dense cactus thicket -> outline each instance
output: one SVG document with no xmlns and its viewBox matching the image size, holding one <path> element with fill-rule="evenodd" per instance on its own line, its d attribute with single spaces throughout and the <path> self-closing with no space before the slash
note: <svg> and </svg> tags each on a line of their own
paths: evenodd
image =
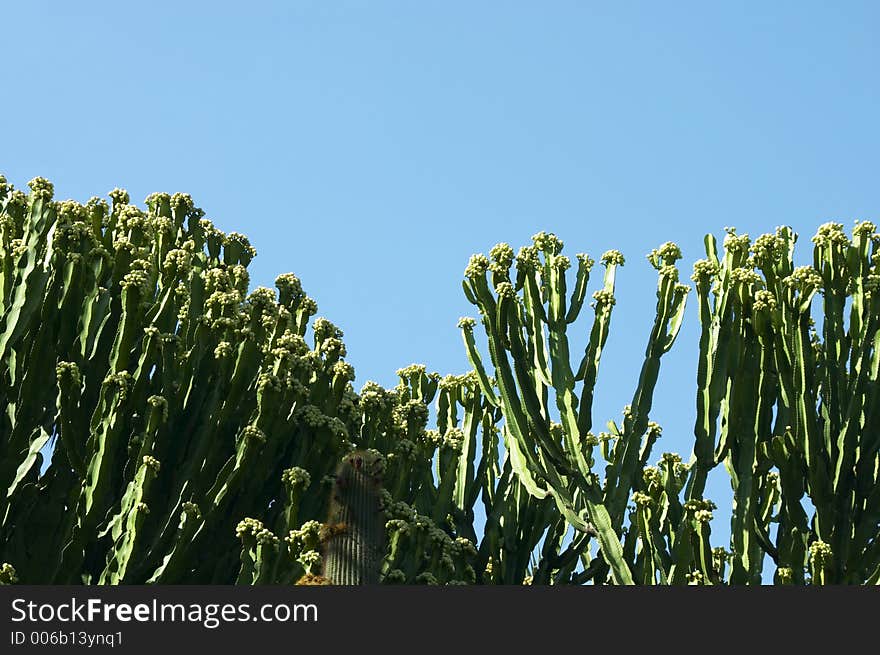
<svg viewBox="0 0 880 655">
<path fill-rule="evenodd" d="M 794 266 L 795 234 L 787 227 L 751 240 L 729 229 L 720 260 L 712 236 L 706 239 L 707 258 L 694 266 L 702 327 L 694 456 L 686 493 L 690 503 L 701 496 L 708 471 L 722 462 L 730 474 L 734 495 L 729 582 L 758 583 L 764 560 L 770 558 L 776 583 L 880 583 L 880 342 L 880 238 L 873 223 L 857 222 L 849 239 L 840 223 L 823 224 L 813 238 L 813 265 Z"/>
<path fill-rule="evenodd" d="M 815 236 L 813 266 L 794 266 L 795 235 L 786 227 L 752 240 L 729 229 L 720 258 L 714 237 L 706 237 L 707 258 L 694 264 L 694 274 L 701 325 L 694 452 L 687 465 L 676 455 L 664 452 L 654 467 L 648 465 L 661 428 L 649 418 L 662 355 L 670 349 L 681 324 L 688 287 L 680 283 L 675 263 L 682 256 L 675 244 L 665 243 L 647 256 L 659 275 L 655 318 L 632 402 L 624 407 L 622 426 L 608 421 L 609 432 L 592 433 L 591 405 L 603 346 L 609 330 L 616 267 L 624 263 L 617 251 L 605 252 L 603 282 L 593 296 L 594 317 L 586 350 L 578 366 L 572 365 L 566 333 L 581 312 L 593 260 L 580 254 L 573 291 L 567 293 L 565 272 L 571 265 L 555 235 L 540 234 L 516 255 L 504 243 L 470 261 L 464 291 L 480 311 L 495 379 L 490 379 L 474 341 L 474 319 L 460 321 L 468 353 L 483 388 L 504 416 L 503 437 L 519 480 L 535 498 L 552 497 L 560 513 L 577 532 L 584 569 L 572 581 L 660 584 L 761 583 L 767 561 L 778 584 L 880 582 L 880 401 L 877 382 L 880 363 L 880 239 L 873 224 L 860 221 L 848 238 L 839 223 L 824 224 Z M 712 546 L 710 529 L 715 504 L 703 497 L 708 472 L 723 462 L 734 489 L 730 543 Z M 600 558 L 590 557 L 589 539 L 598 542 Z"/>
<path fill-rule="evenodd" d="M 574 271 L 556 235 L 541 233 L 517 253 L 505 243 L 470 259 L 463 289 L 480 316 L 459 321 L 472 371 L 444 377 L 416 365 L 399 370 L 400 384 L 389 390 L 369 381 L 356 393 L 341 330 L 322 317 L 293 274 L 278 276 L 275 289 L 249 289 L 247 266 L 256 253 L 243 235 L 218 231 L 186 195 L 152 194 L 140 209 L 119 189 L 85 204 L 54 201 L 52 184 L 38 177 L 23 194 L 0 177 L 0 482 L 0 583 L 475 584 L 755 584 L 772 577 L 779 584 L 880 583 L 880 330 L 880 240 L 872 223 L 858 223 L 849 238 L 838 223 L 824 224 L 814 238 L 813 265 L 794 266 L 796 235 L 786 227 L 753 240 L 729 229 L 720 254 L 711 235 L 692 277 L 701 325 L 693 453 L 689 461 L 654 449 L 662 428 L 650 419 L 662 358 L 677 340 L 690 287 L 679 280 L 680 249 L 668 242 L 647 255 L 658 275 L 657 302 L 642 366 L 620 423 L 593 416 L 593 400 L 615 303 L 615 275 L 625 258 L 615 250 L 601 256 L 602 278 L 590 294 L 594 260 L 579 253 Z M 721 464 L 729 474 L 734 494 L 728 543 L 712 542 L 717 507 L 704 495 L 708 474 Z M 572 353 L 569 335 L 588 334 L 585 353 Z"/>
<path fill-rule="evenodd" d="M 95 197 L 86 204 L 52 201 L 53 186 L 39 177 L 31 182 L 29 196 L 2 184 L 2 293 L 4 310 L 0 335 L 2 414 L 0 418 L 0 475 L 6 492 L 0 500 L 0 548 L 20 580 L 36 583 L 228 582 L 235 579 L 239 554 L 230 544 L 238 519 L 258 514 L 267 524 L 284 530 L 297 512 L 288 505 L 302 500 L 294 462 L 319 477 L 332 472 L 346 445 L 345 436 L 354 415 L 350 382 L 353 377 L 338 330 L 326 320 L 315 320 L 312 347 L 305 340 L 307 322 L 317 309 L 291 274 L 277 278 L 278 293 L 261 287 L 248 294 L 247 266 L 255 253 L 245 237 L 216 230 L 186 195 L 153 194 L 144 211 L 131 204 L 125 191 L 113 190 L 110 205 Z"/>
</svg>

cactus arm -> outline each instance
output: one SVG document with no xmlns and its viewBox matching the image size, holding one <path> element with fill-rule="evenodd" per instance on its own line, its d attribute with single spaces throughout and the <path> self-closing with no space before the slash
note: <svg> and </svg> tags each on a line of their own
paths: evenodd
<svg viewBox="0 0 880 655">
<path fill-rule="evenodd" d="M 695 440 L 692 472 L 685 495 L 690 499 L 702 496 L 709 471 L 714 467 L 715 432 L 720 405 L 719 384 L 712 382 L 724 376 L 717 366 L 726 363 L 726 351 L 728 340 L 721 332 L 721 326 L 729 323 L 724 317 L 717 317 L 713 312 L 709 298 L 712 277 L 709 271 L 700 273 L 695 270 L 696 285 L 699 301 L 699 314 L 701 330 L 697 376 L 697 416 L 694 429 Z"/>
<path fill-rule="evenodd" d="M 567 465 L 569 469 L 578 471 L 585 479 L 591 475 L 591 468 L 584 455 L 583 446 L 581 442 L 577 409 L 578 400 L 574 393 L 575 380 L 571 370 L 568 340 L 565 331 L 566 323 L 563 316 L 565 312 L 565 282 L 564 271 L 560 265 L 554 265 L 551 272 L 550 295 L 550 312 L 551 320 L 549 324 L 550 354 L 552 364 L 551 378 L 563 427 L 563 438 L 568 459 Z"/>
<path fill-rule="evenodd" d="M 574 380 L 584 380 L 578 407 L 578 429 L 581 434 L 586 434 L 592 429 L 592 410 L 594 394 L 602 352 L 609 333 L 612 306 L 609 302 L 596 305 L 594 319 L 587 347 L 579 369 Z"/>
<path fill-rule="evenodd" d="M 595 529 L 600 544 L 602 557 L 610 568 L 615 583 L 619 585 L 633 585 L 634 581 L 630 570 L 623 556 L 623 549 L 615 531 L 612 526 L 611 517 L 603 504 L 589 499 L 585 499 L 588 516 Z"/>
<path fill-rule="evenodd" d="M 462 319 L 459 323 L 465 344 L 467 356 L 469 361 L 477 375 L 480 386 L 480 390 L 492 405 L 498 406 L 499 402 L 494 393 L 493 386 L 490 382 L 475 343 L 473 333 L 473 319 L 466 320 Z"/>
<path fill-rule="evenodd" d="M 727 468 L 731 475 L 734 497 L 731 531 L 734 556 L 731 577 L 731 584 L 744 584 L 754 581 L 755 570 L 759 563 L 752 561 L 754 533 L 752 529 L 755 512 L 754 504 L 756 493 L 754 483 L 754 471 L 756 463 L 756 449 L 760 429 L 761 413 L 760 409 L 761 391 L 766 391 L 766 382 L 762 381 L 762 372 L 758 365 L 759 359 L 757 339 L 751 334 L 741 315 L 736 318 L 739 341 L 745 345 L 736 364 L 737 375 L 732 381 L 729 405 L 733 408 L 730 431 L 737 436 L 727 454 Z"/>
<path fill-rule="evenodd" d="M 523 308 L 526 319 L 524 323 L 527 331 L 529 345 L 534 352 L 532 359 L 532 369 L 536 379 L 536 384 L 550 386 L 552 376 L 548 362 L 548 354 L 545 339 L 544 324 L 546 320 L 546 312 L 541 300 L 534 274 L 530 274 L 525 277 L 523 301 Z"/>
<path fill-rule="evenodd" d="M 594 261 L 585 254 L 577 254 L 578 266 L 575 288 L 572 293 L 568 311 L 565 317 L 565 323 L 572 324 L 577 320 L 585 299 L 590 276 L 591 269 Z"/>
<path fill-rule="evenodd" d="M 35 463 L 39 465 L 42 461 L 42 456 L 40 452 L 52 436 L 41 425 L 34 432 L 30 440 L 27 452 L 20 463 L 8 488 L 5 495 L 6 499 L 10 499 L 14 494 L 21 483 L 30 476 L 31 471 Z"/>
<path fill-rule="evenodd" d="M 75 364 L 68 362 L 61 362 L 56 369 L 56 375 L 58 379 L 58 433 L 59 441 L 66 454 L 69 463 L 81 480 L 85 477 L 84 448 L 84 441 L 82 437 L 85 431 L 85 427 L 81 418 L 82 412 L 80 405 L 81 381 L 79 371 Z"/>
<path fill-rule="evenodd" d="M 469 502 L 469 490 L 475 487 L 476 476 L 474 463 L 476 458 L 477 446 L 477 432 L 480 426 L 483 413 L 483 398 L 477 389 L 461 390 L 465 394 L 465 415 L 462 428 L 464 440 L 457 458 L 457 469 L 454 493 L 454 504 L 459 511 L 464 511 L 472 506 L 473 501 Z"/>
<path fill-rule="evenodd" d="M 174 537 L 173 544 L 158 566 L 147 579 L 146 584 L 174 584 L 183 575 L 188 564 L 186 556 L 195 537 L 204 524 L 200 514 L 184 511 L 179 514 L 179 522 L 177 532 Z"/>
<path fill-rule="evenodd" d="M 111 520 L 108 526 L 100 535 L 105 536 L 108 532 L 115 542 L 108 556 L 107 564 L 98 581 L 99 584 L 120 584 L 125 578 L 128 566 L 135 552 L 143 522 L 150 509 L 145 501 L 148 495 L 150 484 L 159 471 L 150 459 L 145 459 L 123 497 L 121 510 Z"/>
<path fill-rule="evenodd" d="M 123 414 L 131 378 L 125 372 L 106 377 L 102 386 L 99 405 L 92 417 L 90 434 L 86 447 L 90 464 L 87 468 L 81 503 L 83 526 L 88 526 L 97 515 L 105 510 L 108 493 L 107 480 L 111 474 L 111 468 L 118 445 L 118 436 L 123 427 Z"/>
<path fill-rule="evenodd" d="M 47 235 L 54 224 L 56 212 L 52 197 L 51 184 L 48 189 L 36 186 L 38 178 L 32 182 L 33 191 L 23 231 L 24 237 L 22 246 L 23 252 L 18 264 L 12 302 L 3 316 L 2 325 L 0 332 L 0 362 L 6 358 L 10 349 L 21 337 L 28 328 L 39 309 L 50 274 L 46 267 L 40 265 L 41 254 L 48 258 L 51 252 L 51 246 L 47 247 L 47 252 L 42 253 L 42 246 L 46 241 Z"/>
</svg>

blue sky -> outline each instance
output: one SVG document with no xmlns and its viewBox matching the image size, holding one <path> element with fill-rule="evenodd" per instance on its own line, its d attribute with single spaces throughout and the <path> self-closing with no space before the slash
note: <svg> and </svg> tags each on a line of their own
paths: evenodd
<svg viewBox="0 0 880 655">
<path fill-rule="evenodd" d="M 755 236 L 786 223 L 802 235 L 800 258 L 808 257 L 809 238 L 821 222 L 878 218 L 879 4 L 871 2 L 619 2 L 375 2 L 10 3 L 3 10 L 4 82 L 0 171 L 19 187 L 38 174 L 54 181 L 58 197 L 85 200 L 120 185 L 139 201 L 152 191 L 189 192 L 221 229 L 246 232 L 260 253 L 252 265 L 252 283 L 271 286 L 277 273 L 295 271 L 324 314 L 343 328 L 359 386 L 368 379 L 394 385 L 396 368 L 418 361 L 441 373 L 467 370 L 456 319 L 475 313 L 461 292 L 460 280 L 469 256 L 504 240 L 517 248 L 542 229 L 560 235 L 569 254 L 619 248 L 628 258 L 618 277 L 618 299 L 598 388 L 595 424 L 617 417 L 632 395 L 652 318 L 656 277 L 643 255 L 665 240 L 675 241 L 684 249 L 683 279 L 702 252 L 702 235 L 730 225 Z M 693 301 L 678 343 L 664 361 L 654 416 L 666 429 L 657 449 L 691 452 L 698 322 Z M 726 482 L 710 488 L 723 497 Z"/>
</svg>

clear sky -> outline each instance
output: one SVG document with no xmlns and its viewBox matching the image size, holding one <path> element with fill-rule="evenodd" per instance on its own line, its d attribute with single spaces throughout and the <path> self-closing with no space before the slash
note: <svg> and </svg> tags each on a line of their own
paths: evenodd
<svg viewBox="0 0 880 655">
<path fill-rule="evenodd" d="M 684 249 L 683 280 L 702 253 L 702 235 L 730 225 L 755 236 L 786 223 L 801 234 L 801 259 L 818 224 L 830 220 L 877 219 L 880 97 L 880 4 L 873 2 L 406 2 L 83 2 L 9 2 L 2 9 L 4 81 L 0 98 L 0 171 L 19 187 L 38 174 L 54 181 L 58 197 L 81 200 L 124 186 L 139 203 L 150 191 L 189 192 L 221 229 L 246 232 L 260 253 L 252 265 L 252 283 L 271 286 L 276 274 L 292 270 L 319 304 L 319 312 L 342 327 L 360 385 L 369 378 L 392 386 L 397 368 L 417 361 L 443 373 L 467 370 L 456 319 L 475 312 L 462 295 L 460 280 L 469 256 L 504 240 L 517 248 L 539 230 L 556 232 L 570 254 L 619 248 L 629 260 L 618 276 L 618 300 L 599 383 L 595 424 L 617 417 L 634 390 L 654 307 L 655 275 L 643 255 L 665 240 L 675 241 Z M 678 343 L 664 361 L 653 417 L 666 428 L 657 449 L 691 453 L 698 324 L 693 301 Z M 722 502 L 726 484 L 709 487 Z"/>
</svg>

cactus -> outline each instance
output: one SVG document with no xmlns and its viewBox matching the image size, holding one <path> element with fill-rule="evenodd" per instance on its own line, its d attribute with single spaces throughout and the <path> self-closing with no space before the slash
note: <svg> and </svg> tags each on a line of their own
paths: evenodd
<svg viewBox="0 0 880 655">
<path fill-rule="evenodd" d="M 651 398 L 659 370 L 660 357 L 671 348 L 681 324 L 687 288 L 678 283 L 675 261 L 682 255 L 674 244 L 665 244 L 648 257 L 660 273 L 656 319 L 632 405 L 628 404 L 622 429 L 610 423 L 616 443 L 613 448 L 606 448 L 606 484 L 601 485 L 594 471 L 593 447 L 599 443 L 591 433 L 593 396 L 602 349 L 607 338 L 614 298 L 616 270 L 625 260 L 617 250 L 605 253 L 601 260 L 605 270 L 602 288 L 593 294 L 595 315 L 586 352 L 578 367 L 572 367 L 567 331 L 582 309 L 594 260 L 579 253 L 575 285 L 569 296 L 565 275 L 572 262 L 562 254 L 563 244 L 554 234 L 540 233 L 515 258 L 509 245 L 497 244 L 490 253 L 491 259 L 475 254 L 466 271 L 464 289 L 469 300 L 478 307 L 486 334 L 498 392 L 492 390 L 473 337 L 474 320 L 460 321 L 468 354 L 486 394 L 500 407 L 506 423 L 503 432 L 510 463 L 523 486 L 536 498 L 552 497 L 565 520 L 581 533 L 578 556 L 585 553 L 591 537 L 600 543 L 600 556 L 589 577 L 603 578 L 607 570 L 618 585 L 634 582 L 619 536 L 629 497 L 638 484 L 638 474 L 647 463 L 657 431 L 648 431 Z M 516 276 L 511 279 L 511 265 L 515 262 Z M 553 421 L 553 412 L 559 413 L 560 423 Z M 582 382 L 579 395 L 576 391 L 577 383 Z"/>
<path fill-rule="evenodd" d="M 385 523 L 381 507 L 381 486 L 384 458 L 375 451 L 357 451 L 344 458 L 337 471 L 330 505 L 324 575 L 332 584 L 347 585 L 379 584 L 384 547 Z"/>
<path fill-rule="evenodd" d="M 152 194 L 143 209 L 130 204 L 126 191 L 111 191 L 112 204 L 93 197 L 87 204 L 54 201 L 52 184 L 36 177 L 26 195 L 0 180 L 0 292 L 4 306 L 0 327 L 0 477 L 5 491 L 0 498 L 0 550 L 27 583 L 228 583 L 235 580 L 235 549 L 230 547 L 238 520 L 254 515 L 283 534 L 299 525 L 298 511 L 311 518 L 323 511 L 326 502 L 293 490 L 282 471 L 297 466 L 319 477 L 332 473 L 335 461 L 350 449 L 353 369 L 346 363 L 341 331 L 325 319 L 314 319 L 312 347 L 306 343 L 308 324 L 317 307 L 291 273 L 276 278 L 277 292 L 261 287 L 248 293 L 248 265 L 256 253 L 243 235 L 218 231 L 186 195 Z M 268 556 L 274 546 L 262 542 L 257 549 Z M 258 573 L 260 581 L 272 578 L 267 569 Z"/>
<path fill-rule="evenodd" d="M 619 252 L 606 253 L 604 287 L 593 294 L 596 313 L 585 355 L 575 375 L 568 361 L 567 329 L 582 308 L 592 260 L 581 254 L 573 292 L 567 294 L 565 272 L 570 265 L 556 236 L 542 233 L 514 259 L 509 245 L 495 246 L 489 257 L 473 256 L 465 274 L 465 296 L 479 308 L 495 376 L 489 377 L 475 343 L 473 318 L 460 321 L 468 355 L 486 399 L 501 410 L 507 456 L 521 482 L 535 498 L 552 497 L 567 524 L 600 543 L 596 558 L 581 544 L 584 569 L 570 576 L 571 582 L 602 581 L 607 570 L 615 583 L 678 584 L 761 583 L 766 557 L 777 565 L 777 582 L 856 583 L 880 581 L 880 551 L 877 547 L 879 441 L 873 437 L 877 429 L 878 323 L 878 236 L 872 223 L 860 222 L 849 239 L 838 224 L 823 225 L 814 238 L 813 266 L 793 266 L 795 234 L 787 227 L 754 241 L 730 228 L 719 260 L 712 235 L 706 237 L 707 258 L 694 266 L 701 324 L 694 451 L 689 465 L 673 454 L 665 454 L 656 468 L 646 465 L 661 428 L 648 419 L 661 356 L 671 348 L 681 324 L 687 288 L 679 284 L 674 266 L 681 254 L 673 244 L 665 244 L 647 256 L 659 273 L 657 311 L 637 389 L 620 425 L 609 421 L 610 432 L 593 435 L 590 410 L 599 362 L 610 322 L 616 267 L 624 262 Z M 730 551 L 710 544 L 714 504 L 703 497 L 708 473 L 723 461 L 734 488 Z M 606 464 L 604 484 L 598 485 L 596 446 Z M 807 496 L 815 508 L 811 518 L 803 506 Z M 814 311 L 814 298 L 822 297 L 822 312 Z"/>
<path fill-rule="evenodd" d="M 731 474 L 735 500 L 732 517 L 732 583 L 759 582 L 766 557 L 776 565 L 775 580 L 781 583 L 856 584 L 880 579 L 880 549 L 877 544 L 880 503 L 878 471 L 878 369 L 880 365 L 880 302 L 877 291 L 880 239 L 872 222 L 857 222 L 849 239 L 838 222 L 822 225 L 813 239 L 813 265 L 796 267 L 794 262 L 796 235 L 786 226 L 754 240 L 728 229 L 722 260 L 717 257 L 715 239 L 706 237 L 707 259 L 695 266 L 703 333 L 698 381 L 699 413 L 689 495 L 699 495 L 707 472 L 723 461 Z M 715 419 L 720 413 L 723 427 L 716 440 Z M 809 517 L 803 502 L 807 497 L 814 509 Z"/>
<path fill-rule="evenodd" d="M 594 432 L 593 399 L 611 323 L 621 253 L 609 250 L 600 260 L 605 273 L 593 296 L 588 345 L 580 361 L 572 361 L 568 337 L 587 303 L 593 259 L 579 254 L 572 284 L 561 240 L 543 232 L 517 254 L 505 243 L 472 258 L 465 272 L 464 293 L 478 309 L 489 355 L 479 353 L 472 317 L 459 322 L 472 371 L 446 377 L 415 364 L 398 370 L 399 384 L 389 390 L 369 381 L 356 393 L 341 330 L 325 318 L 314 318 L 318 308 L 291 273 L 276 278 L 276 289 L 249 289 L 248 266 L 256 253 L 243 235 L 219 232 L 187 195 L 152 194 L 141 210 L 118 188 L 105 200 L 56 202 L 50 182 L 36 177 L 26 195 L 0 178 L 0 480 L 0 583 L 432 584 L 756 584 L 766 578 L 769 561 L 777 584 L 880 584 L 880 293 L 880 239 L 873 224 L 862 220 L 847 237 L 839 223 L 824 224 L 813 239 L 813 264 L 794 266 L 796 235 L 787 227 L 755 239 L 728 229 L 720 256 L 714 236 L 706 236 L 706 258 L 693 265 L 700 329 L 693 450 L 689 463 L 674 453 L 653 454 L 663 429 L 651 417 L 662 357 L 677 340 L 689 287 L 678 281 L 679 248 L 667 242 L 647 255 L 658 276 L 656 309 L 638 381 L 620 420 Z M 734 495 L 729 545 L 711 543 L 718 508 L 704 496 L 708 475 L 721 463 L 729 473 Z"/>
</svg>

